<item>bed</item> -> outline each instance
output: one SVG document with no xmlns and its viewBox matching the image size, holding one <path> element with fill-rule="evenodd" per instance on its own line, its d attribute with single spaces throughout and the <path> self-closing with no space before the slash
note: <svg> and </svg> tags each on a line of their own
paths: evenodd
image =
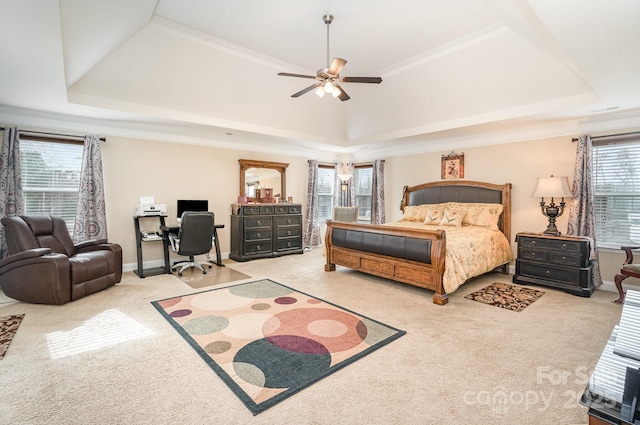
<svg viewBox="0 0 640 425">
<path fill-rule="evenodd" d="M 448 295 L 469 279 L 494 270 L 508 273 L 508 264 L 514 258 L 510 247 L 511 207 L 511 184 L 498 185 L 490 183 L 459 180 L 452 181 L 444 180 L 404 188 L 401 206 L 403 215 L 400 221 L 378 225 L 373 224 L 351 223 L 327 220 L 325 271 L 334 271 L 337 265 L 434 291 L 433 302 L 442 306 L 448 302 Z"/>
</svg>

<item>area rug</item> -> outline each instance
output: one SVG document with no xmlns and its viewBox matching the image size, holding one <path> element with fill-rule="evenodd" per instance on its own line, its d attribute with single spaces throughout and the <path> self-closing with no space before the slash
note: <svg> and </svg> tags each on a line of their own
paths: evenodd
<svg viewBox="0 0 640 425">
<path fill-rule="evenodd" d="M 503 283 L 496 282 L 488 286 L 465 296 L 465 298 L 513 311 L 520 312 L 537 300 L 545 293 L 541 291 Z"/>
<path fill-rule="evenodd" d="M 13 338 L 16 333 L 21 322 L 24 317 L 24 314 L 17 315 L 12 315 L 8 316 L 0 317 L 0 360 L 3 359 L 6 353 Z"/>
<path fill-rule="evenodd" d="M 220 377 L 255 416 L 314 383 L 380 348 L 405 334 L 405 332 L 351 311 L 267 279 L 151 302 L 155 307 Z"/>
</svg>

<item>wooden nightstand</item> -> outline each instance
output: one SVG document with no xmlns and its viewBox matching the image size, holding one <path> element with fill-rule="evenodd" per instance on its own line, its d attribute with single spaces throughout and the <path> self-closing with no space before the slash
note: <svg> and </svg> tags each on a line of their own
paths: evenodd
<svg viewBox="0 0 640 425">
<path fill-rule="evenodd" d="M 515 238 L 518 245 L 516 264 L 516 272 L 513 278 L 513 283 L 541 285 L 561 289 L 572 294 L 585 297 L 590 297 L 594 290 L 591 273 L 592 266 L 589 259 L 590 247 L 588 238 L 568 236 L 556 236 L 532 233 L 518 233 Z"/>
</svg>

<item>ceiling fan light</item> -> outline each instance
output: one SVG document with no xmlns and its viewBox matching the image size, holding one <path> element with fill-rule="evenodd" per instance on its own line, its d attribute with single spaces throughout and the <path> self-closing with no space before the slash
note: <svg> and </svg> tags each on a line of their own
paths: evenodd
<svg viewBox="0 0 640 425">
<path fill-rule="evenodd" d="M 324 96 L 325 92 L 325 90 L 323 86 L 319 86 L 315 91 L 315 93 L 318 97 L 322 98 Z"/>
<path fill-rule="evenodd" d="M 336 87 L 334 87 L 333 91 L 331 92 L 333 93 L 331 93 L 334 98 L 338 97 L 341 93 L 341 90 Z"/>
<path fill-rule="evenodd" d="M 327 81 L 324 85 L 324 91 L 327 93 L 332 93 L 334 90 L 334 85 L 330 82 L 332 81 Z"/>
</svg>

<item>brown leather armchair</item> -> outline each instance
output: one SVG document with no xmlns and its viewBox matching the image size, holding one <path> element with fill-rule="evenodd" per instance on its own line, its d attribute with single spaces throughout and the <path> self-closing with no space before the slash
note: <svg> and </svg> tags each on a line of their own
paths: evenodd
<svg viewBox="0 0 640 425">
<path fill-rule="evenodd" d="M 0 261 L 0 285 L 5 295 L 20 301 L 31 303 L 60 305 L 113 286 L 121 280 L 122 272 L 122 251 L 120 245 L 102 240 L 93 240 L 74 244 L 62 218 L 50 216 L 5 217 L 0 220 L 5 229 L 9 256 Z"/>
<path fill-rule="evenodd" d="M 615 277 L 614 279 L 616 287 L 619 293 L 619 298 L 613 302 L 618 303 L 623 303 L 625 298 L 625 294 L 622 287 L 622 281 L 627 278 L 630 277 L 640 278 L 640 264 L 633 264 L 633 254 L 632 250 L 640 248 L 640 246 L 622 246 L 621 248 L 626 254 L 626 258 L 619 273 Z"/>
</svg>

